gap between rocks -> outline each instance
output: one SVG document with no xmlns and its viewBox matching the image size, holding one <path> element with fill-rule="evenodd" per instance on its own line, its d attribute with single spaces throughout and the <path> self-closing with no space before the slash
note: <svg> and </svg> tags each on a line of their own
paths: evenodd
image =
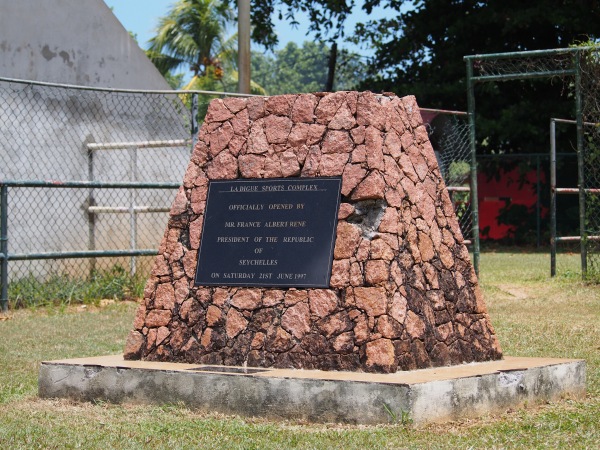
<svg viewBox="0 0 600 450">
<path fill-rule="evenodd" d="M 387 203 L 384 199 L 369 200 L 365 200 L 354 202 L 343 199 L 341 200 L 353 205 L 354 209 L 353 213 L 345 219 L 347 222 L 357 225 L 360 229 L 363 238 L 371 240 L 377 235 L 377 231 L 378 229 L 387 207 Z"/>
</svg>

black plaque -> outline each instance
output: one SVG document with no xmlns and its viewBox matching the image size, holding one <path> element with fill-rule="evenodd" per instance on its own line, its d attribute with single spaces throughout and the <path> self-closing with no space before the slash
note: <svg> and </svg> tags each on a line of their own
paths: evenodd
<svg viewBox="0 0 600 450">
<path fill-rule="evenodd" d="M 306 287 L 329 287 L 341 186 L 341 177 L 325 178 L 302 178 L 211 181 L 209 185 L 194 285 Z"/>
</svg>

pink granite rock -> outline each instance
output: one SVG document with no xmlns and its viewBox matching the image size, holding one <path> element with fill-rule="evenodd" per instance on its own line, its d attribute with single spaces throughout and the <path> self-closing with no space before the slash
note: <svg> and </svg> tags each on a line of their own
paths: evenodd
<svg viewBox="0 0 600 450">
<path fill-rule="evenodd" d="M 384 314 L 386 311 L 387 299 L 387 295 L 384 288 L 380 287 L 358 287 L 354 289 L 354 296 L 357 307 L 366 312 L 368 316 L 375 317 Z"/>
<path fill-rule="evenodd" d="M 262 155 L 252 154 L 248 154 L 244 155 L 241 155 L 238 160 L 239 162 L 239 170 L 241 177 L 246 178 L 262 178 L 265 167 L 266 158 Z"/>
<path fill-rule="evenodd" d="M 501 351 L 484 303 L 462 234 L 414 97 L 397 98 L 391 94 L 340 92 L 262 97 L 217 99 L 211 103 L 183 180 L 183 186 L 174 200 L 169 222 L 124 350 L 126 359 L 171 360 L 194 363 L 255 365 L 259 366 L 385 372 L 501 358 Z M 325 288 L 290 287 L 194 286 L 194 278 L 204 222 L 209 181 L 264 178 L 309 178 L 320 176 L 343 178 L 329 285 Z"/>
<path fill-rule="evenodd" d="M 260 307 L 262 298 L 262 291 L 259 289 L 246 289 L 240 290 L 234 294 L 231 301 L 231 305 L 239 309 L 246 310 L 254 310 Z"/>
<path fill-rule="evenodd" d="M 182 186 L 179 190 L 177 195 L 173 203 L 170 213 L 171 216 L 176 216 L 183 213 L 187 210 L 188 203 L 185 191 Z"/>
<path fill-rule="evenodd" d="M 228 289 L 220 288 L 216 288 L 212 294 L 207 296 L 207 299 L 212 299 L 212 303 L 217 306 L 222 307 L 225 303 L 231 299 L 231 295 Z"/>
<path fill-rule="evenodd" d="M 308 131 L 307 144 L 310 145 L 316 145 L 320 143 L 323 136 L 327 128 L 325 126 L 318 124 L 311 124 Z"/>
<path fill-rule="evenodd" d="M 283 328 L 298 339 L 302 339 L 305 334 L 310 330 L 310 311 L 308 305 L 305 303 L 300 302 L 289 308 L 286 311 L 283 315 L 281 321 Z"/>
<path fill-rule="evenodd" d="M 230 119 L 234 116 L 229 109 L 225 105 L 222 99 L 217 99 L 211 103 L 206 114 L 205 120 L 208 122 L 223 122 Z"/>
<path fill-rule="evenodd" d="M 228 121 L 219 128 L 209 135 L 209 155 L 213 157 L 217 155 L 229 146 L 228 145 L 234 135 L 234 131 L 232 126 Z"/>
<path fill-rule="evenodd" d="M 229 151 L 236 158 L 240 153 L 245 153 L 247 138 L 240 136 L 236 135 L 233 136 L 228 145 Z"/>
<path fill-rule="evenodd" d="M 146 316 L 145 322 L 145 326 L 149 328 L 154 328 L 168 325 L 171 319 L 172 315 L 171 311 L 163 310 L 150 310 Z"/>
<path fill-rule="evenodd" d="M 249 115 L 249 120 L 254 121 L 261 118 L 266 114 L 265 105 L 265 99 L 258 97 L 254 97 L 247 100 L 247 108 Z"/>
<path fill-rule="evenodd" d="M 240 312 L 233 308 L 230 308 L 227 314 L 225 326 L 226 333 L 229 338 L 233 338 L 241 332 L 247 328 L 248 322 Z"/>
<path fill-rule="evenodd" d="M 327 338 L 348 331 L 352 328 L 352 323 L 346 311 L 341 311 L 322 319 L 318 322 L 318 326 Z"/>
<path fill-rule="evenodd" d="M 378 259 L 376 260 L 370 260 L 366 261 L 365 268 L 365 278 L 368 285 L 375 285 L 380 284 L 386 282 L 389 278 L 389 263 L 383 260 Z"/>
<path fill-rule="evenodd" d="M 379 199 L 384 198 L 386 185 L 383 177 L 378 171 L 373 171 L 363 180 L 351 194 L 351 200 L 357 201 L 371 199 Z"/>
<path fill-rule="evenodd" d="M 362 167 L 358 164 L 346 164 L 343 171 L 342 188 L 342 195 L 348 196 L 364 179 L 368 171 Z"/>
<path fill-rule="evenodd" d="M 261 167 L 262 171 L 262 175 L 266 178 L 278 178 L 283 176 L 282 163 L 280 156 L 277 154 L 267 154 L 265 158 L 264 165 Z M 289 165 L 286 170 L 290 170 Z"/>
<path fill-rule="evenodd" d="M 376 169 L 381 171 L 385 170 L 383 150 L 383 140 L 380 130 L 371 126 L 367 126 L 365 133 L 365 144 L 367 149 L 369 150 L 366 155 L 367 164 L 370 169 Z"/>
<path fill-rule="evenodd" d="M 408 313 L 405 322 L 405 326 L 407 331 L 410 336 L 416 339 L 422 338 L 425 332 L 425 325 L 421 317 L 419 317 L 416 313 L 412 311 L 408 311 Z"/>
<path fill-rule="evenodd" d="M 379 226 L 379 231 L 384 233 L 388 233 L 397 234 L 398 232 L 398 213 L 396 208 L 386 208 L 383 216 Z"/>
<path fill-rule="evenodd" d="M 265 348 L 270 351 L 275 353 L 279 353 L 284 352 L 288 350 L 293 346 L 292 337 L 290 334 L 281 328 L 277 328 L 274 334 L 267 337 Z"/>
<path fill-rule="evenodd" d="M 295 103 L 297 97 L 294 95 L 281 95 L 279 96 L 269 97 L 266 102 L 265 108 L 267 112 L 277 115 L 284 116 L 290 116 L 292 107 Z"/>
<path fill-rule="evenodd" d="M 293 125 L 290 118 L 271 115 L 265 118 L 264 127 L 267 142 L 271 144 L 282 144 L 286 142 L 291 131 Z"/>
<path fill-rule="evenodd" d="M 214 305 L 210 305 L 207 310 L 206 317 L 207 324 L 209 327 L 213 327 L 217 325 L 221 322 L 222 318 L 222 310 L 216 306 Z"/>
<path fill-rule="evenodd" d="M 203 214 L 206 203 L 207 186 L 200 186 L 192 190 L 191 197 L 190 201 L 192 210 L 194 214 Z"/>
<path fill-rule="evenodd" d="M 337 130 L 331 130 L 326 133 L 321 147 L 323 154 L 334 153 L 349 153 L 353 148 L 353 144 L 349 134 L 347 131 Z"/>
<path fill-rule="evenodd" d="M 366 366 L 373 369 L 378 369 L 385 372 L 391 372 L 395 371 L 397 364 L 395 357 L 395 351 L 394 346 L 391 340 L 382 338 L 368 343 L 366 345 Z"/>
<path fill-rule="evenodd" d="M 306 144 L 308 140 L 310 125 L 303 123 L 298 123 L 293 126 L 287 138 L 287 142 L 288 146 L 293 147 L 298 147 Z"/>
<path fill-rule="evenodd" d="M 311 313 L 320 318 L 327 316 L 336 310 L 338 306 L 338 300 L 337 295 L 333 291 L 326 289 L 318 289 L 309 291 L 309 301 Z"/>
<path fill-rule="evenodd" d="M 408 309 L 407 300 L 403 295 L 398 292 L 396 292 L 393 297 L 390 307 L 389 311 L 389 315 L 394 319 L 400 324 L 404 324 L 406 316 Z"/>
<path fill-rule="evenodd" d="M 340 154 L 336 153 L 334 154 L 327 154 L 323 155 L 320 161 L 319 174 L 322 176 L 335 176 L 343 172 L 346 165 L 348 161 L 348 155 L 343 153 Z"/>
<path fill-rule="evenodd" d="M 308 292 L 304 290 L 298 290 L 292 289 L 294 290 L 288 290 L 284 295 L 284 304 L 287 306 L 294 305 L 300 302 L 306 302 L 308 298 Z"/>
<path fill-rule="evenodd" d="M 334 350 L 342 354 L 351 353 L 354 349 L 354 332 L 345 332 L 347 333 L 342 333 L 335 337 L 333 341 L 333 346 Z"/>
<path fill-rule="evenodd" d="M 229 97 L 222 100 L 224 105 L 228 109 L 234 114 L 246 109 L 247 104 L 247 100 L 243 98 L 237 97 Z"/>
<path fill-rule="evenodd" d="M 350 284 L 350 263 L 349 259 L 344 259 L 340 260 L 334 260 L 332 263 L 332 270 L 330 280 L 330 286 L 336 288 L 340 289 L 346 287 Z"/>
<path fill-rule="evenodd" d="M 385 262 L 385 266 L 388 267 L 390 262 L 395 258 L 395 253 L 392 247 L 388 243 L 382 234 L 380 239 L 372 239 L 371 244 L 370 254 L 372 260 L 382 260 Z M 385 280 L 389 279 L 386 275 Z"/>
<path fill-rule="evenodd" d="M 199 247 L 201 233 L 202 229 L 203 221 L 203 217 L 201 216 L 191 221 L 189 225 L 189 233 L 190 245 L 192 250 L 197 250 Z"/>
<path fill-rule="evenodd" d="M 364 276 L 362 268 L 360 263 L 355 262 L 351 264 L 350 271 L 350 285 L 355 287 L 364 285 Z"/>
<path fill-rule="evenodd" d="M 343 259 L 352 257 L 357 249 L 360 238 L 360 230 L 355 226 L 346 222 L 339 222 L 337 228 L 337 235 L 334 253 L 334 259 Z"/>
<path fill-rule="evenodd" d="M 341 203 L 340 206 L 338 213 L 338 220 L 343 220 L 349 217 L 355 210 L 354 206 L 348 203 Z"/>
<path fill-rule="evenodd" d="M 263 302 L 263 306 L 268 307 L 274 306 L 278 304 L 283 303 L 284 299 L 284 291 L 280 290 L 270 290 L 264 293 Z"/>
<path fill-rule="evenodd" d="M 146 342 L 145 337 L 140 333 L 138 331 L 132 330 L 129 334 L 126 341 L 124 352 L 124 357 L 127 359 L 139 359 L 140 356 Z"/>
<path fill-rule="evenodd" d="M 197 251 L 187 251 L 181 260 L 186 276 L 190 279 L 194 279 L 197 263 Z"/>
<path fill-rule="evenodd" d="M 317 103 L 317 98 L 313 95 L 301 95 L 296 98 L 292 110 L 292 114 L 291 119 L 296 123 L 310 123 L 314 122 L 315 117 L 314 113 Z"/>
<path fill-rule="evenodd" d="M 365 138 L 366 128 L 363 126 L 358 126 L 354 128 L 353 128 L 350 132 L 355 145 L 357 146 L 364 143 L 365 142 Z M 355 153 L 356 149 L 356 147 L 354 151 Z"/>
<path fill-rule="evenodd" d="M 432 260 L 435 255 L 433 243 L 430 237 L 426 234 L 422 232 L 418 232 L 418 246 L 422 261 L 428 261 Z"/>
<path fill-rule="evenodd" d="M 396 320 L 387 315 L 383 315 L 377 319 L 377 331 L 385 338 L 392 339 L 396 339 L 402 337 L 403 328 Z"/>
<path fill-rule="evenodd" d="M 211 179 L 233 179 L 237 177 L 238 171 L 237 159 L 232 155 L 229 152 L 223 151 L 216 156 L 212 161 L 208 163 L 207 172 L 207 176 Z"/>
<path fill-rule="evenodd" d="M 175 297 L 174 288 L 173 284 L 169 283 L 165 283 L 159 285 L 156 290 L 154 304 L 154 308 L 159 309 L 172 310 L 174 306 L 175 302 Z"/>
<path fill-rule="evenodd" d="M 137 329 L 142 329 L 145 324 L 146 312 L 146 308 L 145 304 L 141 304 L 136 313 L 136 315 L 134 321 L 134 328 Z"/>
<path fill-rule="evenodd" d="M 280 158 L 281 168 L 281 176 L 285 177 L 298 176 L 300 173 L 301 168 L 296 154 L 290 151 L 287 151 L 282 154 Z"/>
<path fill-rule="evenodd" d="M 162 326 L 157 329 L 157 333 L 155 343 L 155 345 L 159 345 L 170 335 L 170 331 L 169 330 L 166 326 Z"/>
<path fill-rule="evenodd" d="M 359 94 L 357 106 L 357 123 L 364 126 L 371 125 L 378 129 L 383 131 L 385 127 L 387 114 L 385 109 L 379 107 L 377 98 L 372 92 L 366 92 Z"/>
<path fill-rule="evenodd" d="M 329 122 L 328 127 L 335 130 L 350 130 L 356 126 L 356 121 L 348 105 L 344 101 L 340 106 L 333 117 L 333 119 Z"/>
<path fill-rule="evenodd" d="M 340 107 L 341 107 L 345 100 L 345 92 L 337 92 L 332 94 L 321 97 L 321 98 L 315 112 L 317 122 L 321 124 L 326 124 L 332 120 Z"/>
</svg>

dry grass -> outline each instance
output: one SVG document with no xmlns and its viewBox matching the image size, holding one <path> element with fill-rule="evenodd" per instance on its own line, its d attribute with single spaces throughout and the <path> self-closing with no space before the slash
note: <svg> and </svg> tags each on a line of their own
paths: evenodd
<svg viewBox="0 0 600 450">
<path fill-rule="evenodd" d="M 117 353 L 121 350 L 135 310 L 132 303 L 117 303 L 101 307 L 24 310 L 16 311 L 10 319 L 0 323 L 0 448 L 163 448 L 419 448 L 597 448 L 600 436 L 600 286 L 582 284 L 576 276 L 578 256 L 560 255 L 560 277 L 549 279 L 549 257 L 544 254 L 512 253 L 483 253 L 481 282 L 492 318 L 505 353 L 509 355 L 584 358 L 588 365 L 588 396 L 582 401 L 566 400 L 480 418 L 413 429 L 400 424 L 376 426 L 315 425 L 296 422 L 271 422 L 259 419 L 246 419 L 193 411 L 181 405 L 157 407 L 79 403 L 62 400 L 42 400 L 36 397 L 38 364 L 41 360 Z"/>
</svg>

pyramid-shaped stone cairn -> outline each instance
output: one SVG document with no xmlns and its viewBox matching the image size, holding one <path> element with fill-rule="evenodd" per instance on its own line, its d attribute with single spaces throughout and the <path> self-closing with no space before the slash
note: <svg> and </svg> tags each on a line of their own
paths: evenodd
<svg viewBox="0 0 600 450">
<path fill-rule="evenodd" d="M 170 212 L 169 222 L 127 342 L 123 357 L 133 359 L 241 366 L 380 372 L 388 372 L 500 359 L 502 356 L 455 213 L 443 181 L 415 98 L 352 92 L 340 92 L 212 100 L 181 187 Z M 336 177 L 342 177 L 338 219 L 328 288 L 196 286 L 194 282 L 210 180 Z"/>
</svg>

